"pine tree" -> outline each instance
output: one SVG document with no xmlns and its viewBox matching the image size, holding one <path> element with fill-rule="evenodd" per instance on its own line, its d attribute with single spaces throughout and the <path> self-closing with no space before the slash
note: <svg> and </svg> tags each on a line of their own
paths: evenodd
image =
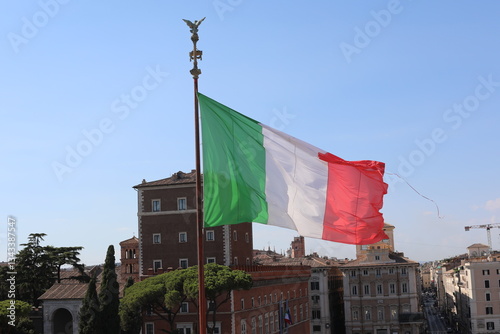
<svg viewBox="0 0 500 334">
<path fill-rule="evenodd" d="M 113 245 L 110 245 L 108 248 L 102 275 L 99 297 L 100 308 L 99 319 L 97 326 L 98 330 L 97 332 L 102 333 L 116 334 L 120 333 L 119 302 L 119 285 L 117 281 L 117 276 L 115 270 L 115 254 Z"/>
<path fill-rule="evenodd" d="M 96 287 L 96 278 L 95 276 L 90 280 L 85 297 L 83 300 L 82 306 L 79 312 L 80 319 L 79 326 L 79 334 L 98 334 L 96 327 L 98 319 L 99 319 L 98 314 L 100 310 Z"/>
</svg>

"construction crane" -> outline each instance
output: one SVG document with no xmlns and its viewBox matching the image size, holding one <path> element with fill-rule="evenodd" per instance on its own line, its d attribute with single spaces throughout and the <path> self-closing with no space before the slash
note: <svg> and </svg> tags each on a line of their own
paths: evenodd
<svg viewBox="0 0 500 334">
<path fill-rule="evenodd" d="M 489 254 L 491 254 L 492 250 L 491 232 L 490 231 L 491 228 L 500 228 L 500 224 L 498 223 L 496 224 L 487 224 L 479 225 L 465 226 L 465 231 L 468 231 L 473 228 L 483 228 L 487 230 L 488 243 L 489 249 Z"/>
</svg>

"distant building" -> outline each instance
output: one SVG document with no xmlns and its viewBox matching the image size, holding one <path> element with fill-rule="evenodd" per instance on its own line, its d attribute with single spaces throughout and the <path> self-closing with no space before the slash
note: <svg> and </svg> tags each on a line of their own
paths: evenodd
<svg viewBox="0 0 500 334">
<path fill-rule="evenodd" d="M 255 251 L 254 263 L 266 266 L 284 266 L 288 267 L 299 266 L 308 266 L 310 269 L 310 277 L 308 283 L 309 304 L 310 332 L 314 334 L 319 334 L 344 333 L 345 328 L 344 323 L 344 318 L 342 273 L 339 268 L 344 261 L 339 261 L 320 257 L 316 254 L 305 256 L 305 243 L 303 237 L 295 237 L 292 242 L 288 257 L 283 256 L 270 251 L 264 252 L 259 252 Z"/>
<path fill-rule="evenodd" d="M 132 277 L 135 283 L 139 281 L 139 239 L 135 236 L 131 238 L 120 242 L 121 266 L 120 265 L 121 277 L 125 278 Z"/>
<path fill-rule="evenodd" d="M 407 258 L 402 253 L 394 252 L 393 225 L 385 224 L 384 229 L 390 238 L 371 245 L 357 246 L 357 259 L 349 262 L 340 267 L 343 274 L 345 321 L 347 334 L 364 334 L 368 333 L 381 334 L 420 334 L 423 323 L 423 316 L 421 312 L 420 303 L 421 284 L 418 263 Z"/>
<path fill-rule="evenodd" d="M 493 253 L 487 256 L 477 256 L 462 259 L 460 264 L 453 267 L 443 273 L 443 287 L 445 291 L 444 306 L 444 310 L 452 327 L 460 333 L 469 333 L 473 334 L 488 333 L 500 333 L 500 253 Z M 468 247 L 468 250 L 482 248 L 481 244 L 476 244 Z"/>
</svg>

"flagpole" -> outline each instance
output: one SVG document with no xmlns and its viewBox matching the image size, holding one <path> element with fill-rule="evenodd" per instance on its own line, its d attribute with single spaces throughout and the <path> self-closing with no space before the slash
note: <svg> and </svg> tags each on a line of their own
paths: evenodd
<svg viewBox="0 0 500 334">
<path fill-rule="evenodd" d="M 204 261 L 203 238 L 204 231 L 203 228 L 202 191 L 201 178 L 200 145 L 199 122 L 198 97 L 198 78 L 202 71 L 198 68 L 197 61 L 202 59 L 202 51 L 197 49 L 196 44 L 199 39 L 198 34 L 198 27 L 205 18 L 193 22 L 184 20 L 189 27 L 192 34 L 191 39 L 193 43 L 193 51 L 190 52 L 190 61 L 193 60 L 193 67 L 190 71 L 193 77 L 194 83 L 194 97 L 195 141 L 196 169 L 196 215 L 197 223 L 198 255 L 198 283 L 199 287 L 198 306 L 198 334 L 206 334 L 206 313 L 207 305 L 205 293 L 204 274 Z"/>
</svg>

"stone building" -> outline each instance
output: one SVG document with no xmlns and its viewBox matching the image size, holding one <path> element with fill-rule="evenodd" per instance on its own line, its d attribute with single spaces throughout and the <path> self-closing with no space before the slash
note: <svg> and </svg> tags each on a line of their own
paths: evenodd
<svg viewBox="0 0 500 334">
<path fill-rule="evenodd" d="M 340 267 L 343 274 L 345 321 L 347 334 L 419 334 L 423 323 L 423 317 L 420 306 L 420 294 L 421 290 L 420 275 L 418 270 L 419 264 L 405 257 L 403 253 L 395 252 L 393 234 L 394 226 L 385 223 L 384 230 L 390 238 L 371 245 L 357 246 L 357 259 L 349 262 Z"/>
</svg>

